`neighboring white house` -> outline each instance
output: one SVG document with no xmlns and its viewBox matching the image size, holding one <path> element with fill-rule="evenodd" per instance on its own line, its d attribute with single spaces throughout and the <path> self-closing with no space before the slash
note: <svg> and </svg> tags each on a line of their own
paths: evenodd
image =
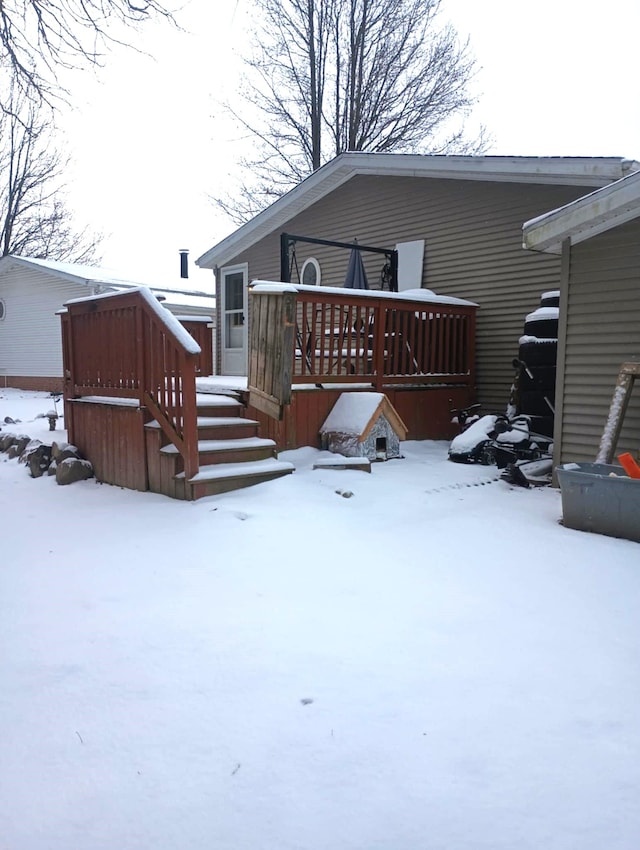
<svg viewBox="0 0 640 850">
<path fill-rule="evenodd" d="M 111 270 L 83 265 L 11 256 L 0 258 L 0 387 L 16 387 L 32 390 L 60 390 L 62 385 L 62 358 L 61 325 L 58 313 L 67 301 L 85 296 L 120 291 L 133 287 L 148 286 L 151 290 L 173 314 L 180 316 L 210 316 L 213 324 L 215 317 L 215 297 L 211 294 L 170 285 L 162 287 L 135 280 Z"/>
</svg>

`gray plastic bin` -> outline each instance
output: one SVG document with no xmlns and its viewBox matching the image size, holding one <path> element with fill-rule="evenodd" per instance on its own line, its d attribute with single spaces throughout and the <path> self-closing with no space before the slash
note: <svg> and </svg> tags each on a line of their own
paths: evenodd
<svg viewBox="0 0 640 850">
<path fill-rule="evenodd" d="M 629 478 L 620 466 L 592 463 L 571 463 L 558 467 L 557 474 L 561 490 L 564 526 L 572 528 L 640 542 L 640 480 Z"/>
</svg>

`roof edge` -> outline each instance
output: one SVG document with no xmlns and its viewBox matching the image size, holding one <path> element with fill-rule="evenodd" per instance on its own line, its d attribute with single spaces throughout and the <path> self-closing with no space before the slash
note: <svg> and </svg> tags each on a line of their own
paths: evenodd
<svg viewBox="0 0 640 850">
<path fill-rule="evenodd" d="M 523 226 L 523 245 L 525 249 L 557 254 L 561 253 L 563 241 L 569 239 L 571 244 L 578 244 L 610 229 L 628 222 L 640 216 L 640 169 L 616 181 L 568 204 L 526 222 Z"/>
<path fill-rule="evenodd" d="M 175 289 L 170 286 L 156 285 L 140 281 L 128 280 L 124 278 L 109 276 L 109 270 L 72 263 L 66 265 L 75 267 L 75 271 L 57 266 L 57 261 L 40 260 L 36 258 L 22 257 L 10 254 L 0 258 L 0 273 L 6 268 L 16 266 L 29 269 L 51 275 L 70 282 L 95 287 L 103 287 L 110 290 L 123 290 L 144 287 L 153 292 L 164 293 L 174 295 L 215 299 L 215 294 L 199 290 Z M 86 270 L 87 274 L 83 274 L 80 270 Z M 95 275 L 90 274 L 93 269 Z"/>
<path fill-rule="evenodd" d="M 440 155 L 346 152 L 331 160 L 284 195 L 200 256 L 195 262 L 198 267 L 210 269 L 223 265 L 356 175 L 369 175 L 504 182 L 514 182 L 584 186 L 589 188 L 605 186 L 632 171 L 640 169 L 640 162 L 619 157 L 520 157 L 498 156 L 454 156 Z"/>
</svg>

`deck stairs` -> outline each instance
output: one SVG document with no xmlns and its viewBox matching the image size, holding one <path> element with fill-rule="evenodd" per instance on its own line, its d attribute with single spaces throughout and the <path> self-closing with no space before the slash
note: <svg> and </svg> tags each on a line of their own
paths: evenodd
<svg viewBox="0 0 640 850">
<path fill-rule="evenodd" d="M 149 490 L 179 499 L 195 499 L 231 491 L 278 478 L 295 471 L 292 464 L 278 459 L 275 441 L 259 437 L 259 422 L 245 417 L 245 406 L 237 396 L 197 392 L 197 407 L 199 471 L 191 480 L 186 480 L 182 458 L 178 450 L 166 437 L 157 422 L 153 421 L 145 425 Z"/>
</svg>

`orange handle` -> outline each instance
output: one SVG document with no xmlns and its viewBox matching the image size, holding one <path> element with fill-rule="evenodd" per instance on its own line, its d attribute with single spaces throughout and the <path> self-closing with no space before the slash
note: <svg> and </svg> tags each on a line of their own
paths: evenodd
<svg viewBox="0 0 640 850">
<path fill-rule="evenodd" d="M 640 467 L 629 452 L 618 455 L 618 460 L 625 471 L 630 478 L 640 479 Z"/>
</svg>

